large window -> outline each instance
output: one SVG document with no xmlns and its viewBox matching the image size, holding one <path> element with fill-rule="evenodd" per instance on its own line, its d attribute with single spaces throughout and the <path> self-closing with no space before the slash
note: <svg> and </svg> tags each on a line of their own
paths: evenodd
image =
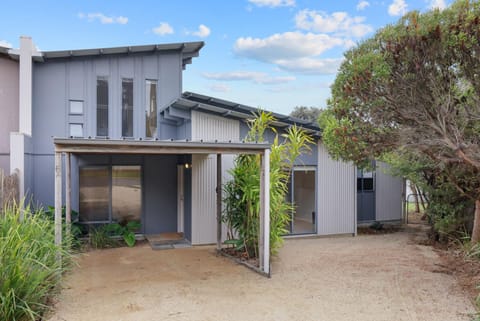
<svg viewBox="0 0 480 321">
<path fill-rule="evenodd" d="M 79 212 L 81 213 L 79 219 L 82 222 L 87 222 L 106 223 L 109 221 L 110 191 L 110 181 L 109 168 L 105 166 L 99 167 L 85 167 L 80 169 L 79 178 L 80 191 L 79 200 Z"/>
<path fill-rule="evenodd" d="M 97 80 L 97 136 L 108 136 L 108 108 L 109 104 L 108 93 L 108 79 L 105 77 L 98 77 Z"/>
<path fill-rule="evenodd" d="M 112 166 L 112 220 L 118 222 L 122 223 L 134 220 L 140 220 L 141 206 L 141 166 Z"/>
<path fill-rule="evenodd" d="M 146 80 L 146 137 L 157 137 L 157 80 Z"/>
<path fill-rule="evenodd" d="M 84 167 L 80 168 L 79 179 L 80 190 L 79 205 L 80 221 L 84 223 L 108 223 L 113 222 L 124 223 L 134 220 L 140 221 L 141 217 L 141 166 L 135 165 L 114 165 L 112 166 L 100 166 Z"/>
<path fill-rule="evenodd" d="M 122 79 L 122 137 L 132 137 L 133 135 L 133 79 Z"/>
</svg>

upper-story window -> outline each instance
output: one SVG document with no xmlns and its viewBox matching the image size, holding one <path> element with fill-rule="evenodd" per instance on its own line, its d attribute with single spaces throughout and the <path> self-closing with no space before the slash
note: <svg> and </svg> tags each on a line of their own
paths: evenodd
<svg viewBox="0 0 480 321">
<path fill-rule="evenodd" d="M 105 77 L 98 77 L 97 80 L 97 136 L 108 136 L 108 109 L 109 105 L 108 92 L 108 79 Z"/>
<path fill-rule="evenodd" d="M 133 79 L 127 79 L 123 78 L 122 81 L 122 137 L 133 137 Z"/>
<path fill-rule="evenodd" d="M 157 137 L 157 80 L 146 80 L 146 137 Z"/>
</svg>

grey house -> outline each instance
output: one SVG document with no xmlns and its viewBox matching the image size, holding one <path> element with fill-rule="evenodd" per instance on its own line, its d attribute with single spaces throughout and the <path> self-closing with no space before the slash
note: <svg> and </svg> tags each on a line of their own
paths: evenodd
<svg viewBox="0 0 480 321">
<path fill-rule="evenodd" d="M 57 204 L 66 202 L 80 213 L 80 221 L 85 224 L 95 224 L 134 219 L 142 221 L 141 233 L 183 232 L 191 244 L 208 244 L 217 242 L 217 170 L 224 181 L 228 179 L 228 171 L 233 165 L 234 155 L 240 153 L 266 153 L 268 146 L 240 143 L 248 130 L 245 120 L 252 117 L 255 108 L 182 90 L 182 71 L 199 53 L 204 44 L 200 42 L 79 50 L 36 52 L 30 38 L 22 38 L 20 50 L 0 50 L 0 71 L 9 68 L 12 75 L 5 78 L 0 72 L 0 93 L 7 92 L 11 100 L 2 100 L 0 122 L 8 114 L 10 127 L 0 126 L 0 167 L 21 172 L 22 193 L 41 205 L 55 204 L 55 187 L 71 189 L 67 199 L 57 199 Z M 358 222 L 381 220 L 402 220 L 402 179 L 392 177 L 379 170 L 374 173 L 363 173 L 350 164 L 332 160 L 322 144 L 320 128 L 315 124 L 276 114 L 278 131 L 297 123 L 317 139 L 310 155 L 301 155 L 291 176 L 290 200 L 296 204 L 297 210 L 290 227 L 290 234 L 356 234 Z M 65 178 L 55 181 L 55 157 L 67 153 L 58 160 Z M 8 151 L 7 139 L 13 149 Z M 19 89 L 9 81 L 19 83 Z M 16 110 L 17 97 L 21 97 Z"/>
</svg>

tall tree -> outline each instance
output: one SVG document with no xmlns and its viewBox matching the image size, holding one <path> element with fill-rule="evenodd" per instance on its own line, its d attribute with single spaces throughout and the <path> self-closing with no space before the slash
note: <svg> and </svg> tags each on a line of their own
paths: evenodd
<svg viewBox="0 0 480 321">
<path fill-rule="evenodd" d="M 309 121 L 315 123 L 317 122 L 320 115 L 322 111 L 322 109 L 316 107 L 296 106 L 292 112 L 291 111 L 290 116 Z"/>
<path fill-rule="evenodd" d="M 332 153 L 339 157 L 359 163 L 365 159 L 382 157 L 386 153 L 396 151 L 400 148 L 429 157 L 439 169 L 448 168 L 448 178 L 462 193 L 475 200 L 476 206 L 472 242 L 480 241 L 480 113 L 480 1 L 461 0 L 442 11 L 436 10 L 422 14 L 418 12 L 408 13 L 396 24 L 385 27 L 374 36 L 348 52 L 332 87 L 332 97 L 329 103 L 329 110 L 322 120 L 326 128 L 324 135 Z"/>
</svg>

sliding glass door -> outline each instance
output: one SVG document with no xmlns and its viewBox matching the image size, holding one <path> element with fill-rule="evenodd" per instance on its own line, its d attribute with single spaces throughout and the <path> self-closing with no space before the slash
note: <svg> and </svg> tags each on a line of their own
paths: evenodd
<svg viewBox="0 0 480 321">
<path fill-rule="evenodd" d="M 289 197 L 295 208 L 291 215 L 290 230 L 290 234 L 312 234 L 316 232 L 316 190 L 315 186 L 316 182 L 316 167 L 304 166 L 302 167 L 295 167 L 292 173 L 289 185 Z"/>
<path fill-rule="evenodd" d="M 79 218 L 81 222 L 88 224 L 98 224 L 116 222 L 123 224 L 131 220 L 141 221 L 142 200 L 141 185 L 141 166 L 137 165 L 114 165 L 112 166 L 90 166 L 80 168 L 79 175 L 79 184 L 80 188 L 79 199 Z"/>
</svg>

